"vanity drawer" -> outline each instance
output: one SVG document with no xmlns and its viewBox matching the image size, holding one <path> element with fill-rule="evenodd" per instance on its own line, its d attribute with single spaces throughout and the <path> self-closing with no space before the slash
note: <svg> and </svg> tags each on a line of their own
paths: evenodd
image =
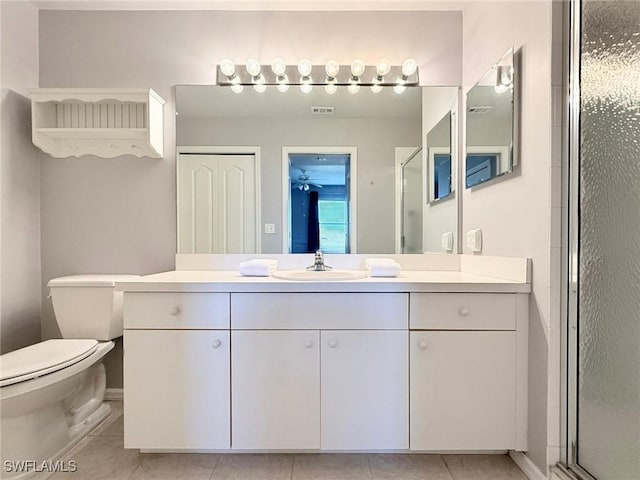
<svg viewBox="0 0 640 480">
<path fill-rule="evenodd" d="M 408 329 L 408 294 L 404 293 L 231 293 L 231 303 L 232 329 L 330 329 L 334 330 L 347 329 Z"/>
<path fill-rule="evenodd" d="M 411 293 L 410 298 L 410 329 L 456 330 L 516 330 L 516 295 L 512 294 L 463 293 Z"/>
<path fill-rule="evenodd" d="M 165 292 L 137 293 L 124 293 L 124 329 L 229 329 L 230 322 L 229 293 L 189 293 Z"/>
</svg>

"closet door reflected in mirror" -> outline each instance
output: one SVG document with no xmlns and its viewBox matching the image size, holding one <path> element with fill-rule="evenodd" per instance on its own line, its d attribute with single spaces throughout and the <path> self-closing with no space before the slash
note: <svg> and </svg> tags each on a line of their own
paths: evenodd
<svg viewBox="0 0 640 480">
<path fill-rule="evenodd" d="M 475 86 L 470 89 L 466 96 L 466 151 L 464 183 L 466 188 L 471 188 L 513 171 L 518 162 L 518 82 L 517 63 L 513 48 L 510 48 L 504 56 L 488 70 Z"/>
</svg>

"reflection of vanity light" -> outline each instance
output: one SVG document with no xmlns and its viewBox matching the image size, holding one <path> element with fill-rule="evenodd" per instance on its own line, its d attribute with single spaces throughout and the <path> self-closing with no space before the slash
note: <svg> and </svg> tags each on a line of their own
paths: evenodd
<svg viewBox="0 0 640 480">
<path fill-rule="evenodd" d="M 290 86 L 286 83 L 279 83 L 276 87 L 277 91 L 281 93 L 285 93 L 288 91 L 289 87 Z"/>
<path fill-rule="evenodd" d="M 356 94 L 358 93 L 360 89 L 360 85 L 359 84 L 355 82 L 350 82 L 347 88 L 347 89 L 350 94 Z"/>
<path fill-rule="evenodd" d="M 378 82 L 374 81 L 370 88 L 373 93 L 379 93 L 382 91 L 383 87 Z"/>
<path fill-rule="evenodd" d="M 263 83 L 256 83 L 253 87 L 256 92 L 260 93 L 264 93 L 266 90 L 266 85 Z"/>
<path fill-rule="evenodd" d="M 312 87 L 311 83 L 303 83 L 300 85 L 300 89 L 302 93 L 308 94 L 312 91 Z"/>
<path fill-rule="evenodd" d="M 496 82 L 494 87 L 495 93 L 501 94 L 509 91 L 513 84 L 513 79 L 512 70 L 510 66 L 499 65 L 495 67 L 496 69 Z"/>
<path fill-rule="evenodd" d="M 326 85 L 325 85 L 324 89 L 327 94 L 332 95 L 336 93 L 337 91 L 337 85 L 334 83 L 330 83 Z"/>
<path fill-rule="evenodd" d="M 243 91 L 244 87 L 243 85 L 239 84 L 234 84 L 230 87 L 233 93 L 240 93 Z"/>
<path fill-rule="evenodd" d="M 393 88 L 394 93 L 399 94 L 401 94 L 405 92 L 407 87 L 403 84 L 405 83 L 397 83 Z"/>
</svg>

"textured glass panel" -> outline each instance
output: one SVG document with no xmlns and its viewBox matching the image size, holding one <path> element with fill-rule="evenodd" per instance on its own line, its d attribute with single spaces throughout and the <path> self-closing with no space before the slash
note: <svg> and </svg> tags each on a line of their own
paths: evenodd
<svg viewBox="0 0 640 480">
<path fill-rule="evenodd" d="M 581 71 L 580 242 L 578 425 L 578 464 L 599 480 L 640 480 L 640 1 L 584 1 L 583 5 Z"/>
</svg>

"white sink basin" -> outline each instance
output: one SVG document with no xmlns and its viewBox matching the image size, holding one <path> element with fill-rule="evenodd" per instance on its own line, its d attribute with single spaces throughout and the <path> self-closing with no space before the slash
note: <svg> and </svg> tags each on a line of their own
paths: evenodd
<svg viewBox="0 0 640 480">
<path fill-rule="evenodd" d="M 283 270 L 281 271 L 277 271 L 272 274 L 273 277 L 286 280 L 297 281 L 340 281 L 360 279 L 367 277 L 367 271 L 347 270 L 335 270 L 323 271 L 301 270 Z"/>
</svg>

